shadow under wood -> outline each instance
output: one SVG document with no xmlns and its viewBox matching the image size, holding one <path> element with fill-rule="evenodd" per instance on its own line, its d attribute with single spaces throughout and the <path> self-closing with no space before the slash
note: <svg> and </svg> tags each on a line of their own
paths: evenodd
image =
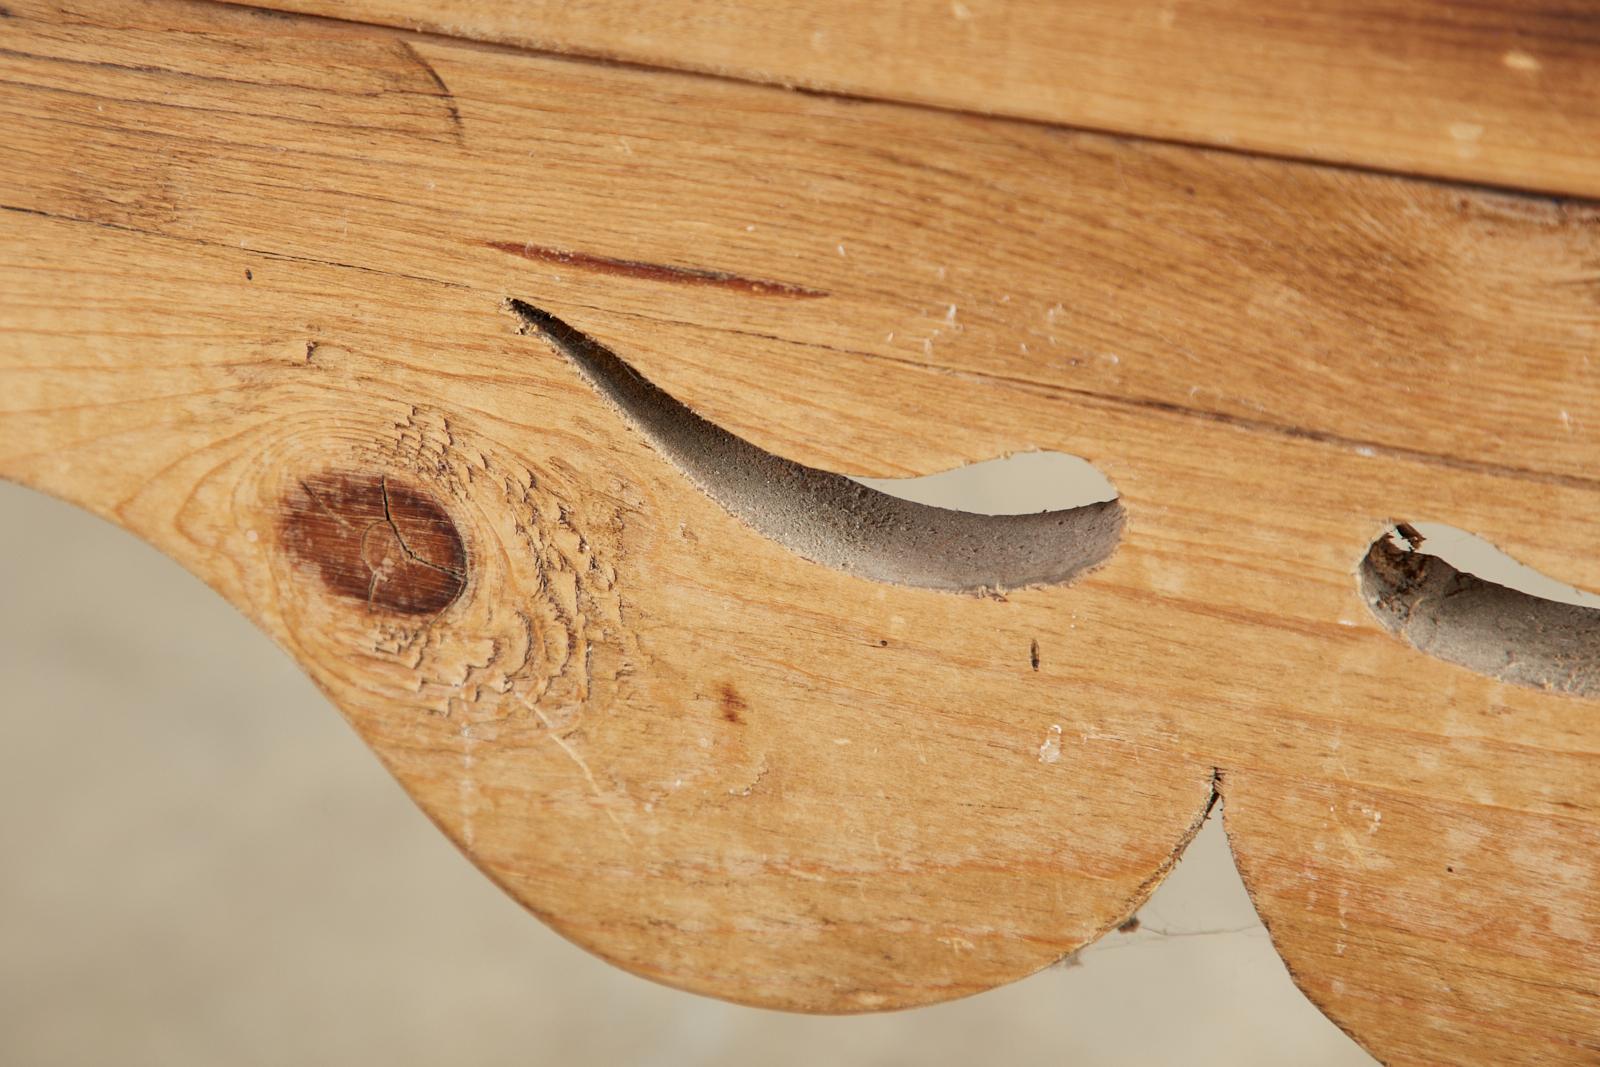
<svg viewBox="0 0 1600 1067">
<path fill-rule="evenodd" d="M 700 416 L 642 376 L 616 354 L 552 314 L 512 298 L 505 305 L 522 322 L 522 332 L 536 332 L 571 361 L 587 382 L 689 481 L 749 527 L 807 559 L 871 580 L 942 590 L 977 593 L 1069 581 L 1108 559 L 1120 540 L 1124 509 L 1113 499 L 1071 508 L 1024 514 L 986 515 L 911 502 L 832 472 L 806 466 L 765 451 Z"/>
<path fill-rule="evenodd" d="M 1425 539 L 1411 526 L 1399 527 L 1407 547 L 1397 544 L 1392 533 L 1386 533 L 1371 545 L 1360 568 L 1361 589 L 1376 619 L 1422 652 L 1503 681 L 1584 697 L 1600 697 L 1600 609 L 1537 596 L 1461 571 L 1438 556 L 1419 551 Z"/>
</svg>

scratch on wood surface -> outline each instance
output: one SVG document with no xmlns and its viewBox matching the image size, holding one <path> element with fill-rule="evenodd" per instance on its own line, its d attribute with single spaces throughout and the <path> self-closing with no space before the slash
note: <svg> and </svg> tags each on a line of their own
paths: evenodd
<svg viewBox="0 0 1600 1067">
<path fill-rule="evenodd" d="M 464 144 L 465 140 L 463 119 L 454 95 L 432 64 L 419 53 L 411 42 L 401 39 L 400 46 L 410 58 L 425 74 L 438 90 L 437 98 L 443 102 L 450 115 L 454 137 L 458 144 Z"/>
<path fill-rule="evenodd" d="M 601 810 L 615 827 L 625 843 L 632 847 L 634 841 L 626 827 L 609 805 L 614 797 L 603 790 L 585 759 L 567 739 L 557 732 L 556 726 L 541 708 L 519 695 L 519 699 L 546 727 L 548 736 L 571 760 L 579 769 L 586 780 L 594 796 L 600 803 Z"/>
</svg>

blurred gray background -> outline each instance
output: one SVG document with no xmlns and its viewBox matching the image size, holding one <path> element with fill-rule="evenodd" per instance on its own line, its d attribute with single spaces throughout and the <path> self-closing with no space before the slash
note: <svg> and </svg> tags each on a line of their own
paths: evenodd
<svg viewBox="0 0 1600 1067">
<path fill-rule="evenodd" d="M 491 885 L 426 820 L 292 662 L 197 580 L 131 536 L 64 504 L 0 481 L 0 1020 L 0 1064 L 383 1064 L 387 1065 L 610 1064 L 1284 1064 L 1325 1067 L 1373 1062 L 1296 991 L 1248 902 L 1215 815 L 1128 933 L 1113 933 L 1069 963 L 966 1001 L 886 1015 L 840 1018 L 803 1017 L 727 1005 L 660 987 L 599 962 L 546 929 Z M 963 476 L 930 486 L 936 503 L 1009 511 L 1018 498 Z M 1093 481 L 1066 496 L 1094 497 Z M 1026 459 L 1015 476 L 1037 479 Z"/>
</svg>

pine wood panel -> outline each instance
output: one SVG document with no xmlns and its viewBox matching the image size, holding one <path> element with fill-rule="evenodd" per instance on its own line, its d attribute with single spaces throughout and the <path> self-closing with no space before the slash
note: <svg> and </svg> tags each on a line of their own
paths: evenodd
<svg viewBox="0 0 1600 1067">
<path fill-rule="evenodd" d="M 1532 4 L 1501 0 L 1467 4 L 1443 0 L 1013 0 L 819 0 L 797 5 L 776 0 L 588 0 L 580 5 L 553 0 L 266 0 L 260 5 L 557 51 L 1132 134 L 1589 197 L 1600 191 L 1600 12 L 1585 0 Z"/>
<path fill-rule="evenodd" d="M 1509 684 L 1418 654 L 1372 619 L 1354 571 L 1389 520 L 1442 521 L 1473 530 L 1555 577 L 1600 588 L 1593 459 L 1600 238 L 1591 207 L 480 48 L 331 23 L 170 2 L 66 10 L 30 1 L 0 22 L 0 104 L 11 150 L 0 157 L 0 474 L 76 501 L 149 539 L 209 581 L 300 661 L 433 819 L 492 877 L 549 924 L 610 960 L 677 986 L 765 1005 L 831 1011 L 903 1006 L 974 992 L 1038 968 L 1125 919 L 1156 884 L 1219 789 L 1242 872 L 1298 981 L 1328 1013 L 1389 1062 L 1584 1062 L 1599 1031 L 1600 734 L 1593 702 Z M 1111 478 L 1128 516 L 1117 553 L 1078 583 L 978 598 L 865 581 L 807 562 L 737 522 L 631 431 L 548 343 L 519 333 L 507 296 L 559 313 L 702 414 L 777 455 L 850 474 L 918 474 L 1030 447 L 1085 455 Z"/>
</svg>

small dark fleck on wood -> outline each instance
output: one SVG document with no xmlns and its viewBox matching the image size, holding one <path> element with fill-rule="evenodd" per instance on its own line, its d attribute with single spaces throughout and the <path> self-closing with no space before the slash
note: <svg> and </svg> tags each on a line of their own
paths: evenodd
<svg viewBox="0 0 1600 1067">
<path fill-rule="evenodd" d="M 1139 930 L 1141 926 L 1141 921 L 1137 916 L 1133 916 L 1117 927 L 1117 932 L 1125 934 L 1130 934 Z"/>
<path fill-rule="evenodd" d="M 745 722 L 743 714 L 748 708 L 746 701 L 730 684 L 724 683 L 720 689 L 720 704 L 722 717 L 730 723 L 741 724 Z"/>
<path fill-rule="evenodd" d="M 245 277 L 247 281 L 253 281 L 253 273 L 250 269 L 246 269 L 244 273 Z"/>
<path fill-rule="evenodd" d="M 1039 642 L 1037 640 L 1032 640 L 1030 644 L 1030 664 L 1033 671 L 1039 671 L 1041 662 Z"/>
</svg>

